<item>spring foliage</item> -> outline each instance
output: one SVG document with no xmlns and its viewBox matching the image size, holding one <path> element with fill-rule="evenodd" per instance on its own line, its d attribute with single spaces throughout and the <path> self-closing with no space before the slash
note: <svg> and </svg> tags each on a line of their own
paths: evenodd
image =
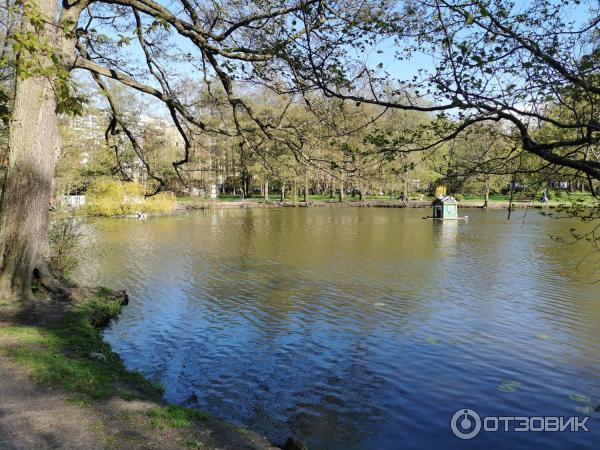
<svg viewBox="0 0 600 450">
<path fill-rule="evenodd" d="M 144 187 L 138 183 L 132 182 L 124 182 L 108 178 L 101 178 L 92 182 L 88 188 L 86 195 L 86 205 L 85 212 L 91 215 L 108 217 L 113 216 L 135 214 L 139 212 L 145 213 L 158 214 L 167 213 L 173 210 L 175 206 L 175 199 L 166 193 L 160 193 L 151 197 L 144 197 Z"/>
</svg>

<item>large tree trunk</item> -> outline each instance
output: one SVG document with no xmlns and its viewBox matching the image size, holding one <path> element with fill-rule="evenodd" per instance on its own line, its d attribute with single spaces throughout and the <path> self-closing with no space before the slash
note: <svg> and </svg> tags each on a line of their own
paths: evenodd
<svg viewBox="0 0 600 450">
<path fill-rule="evenodd" d="M 29 298 L 31 294 L 31 287 L 34 271 L 46 274 L 45 261 L 49 253 L 48 232 L 48 213 L 53 175 L 57 159 L 59 144 L 58 124 L 56 112 L 56 101 L 51 82 L 43 76 L 18 76 L 16 82 L 14 106 L 10 124 L 9 149 L 9 161 L 3 194 L 0 200 L 0 297 L 11 298 Z M 41 12 L 48 17 L 57 17 L 56 0 L 31 0 L 39 5 Z M 23 62 L 27 55 L 21 55 L 18 64 Z"/>
</svg>

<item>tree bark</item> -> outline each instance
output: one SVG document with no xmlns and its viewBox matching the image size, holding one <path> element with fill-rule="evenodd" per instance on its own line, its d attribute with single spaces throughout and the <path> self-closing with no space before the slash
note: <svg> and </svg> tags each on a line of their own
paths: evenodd
<svg viewBox="0 0 600 450">
<path fill-rule="evenodd" d="M 488 209 L 489 199 L 490 187 L 489 178 L 486 178 L 485 187 L 485 199 L 484 204 L 482 208 L 484 209 Z"/>
<path fill-rule="evenodd" d="M 308 202 L 308 172 L 305 172 L 304 190 L 303 195 L 303 199 L 305 204 L 309 203 Z"/>
<path fill-rule="evenodd" d="M 30 298 L 34 271 L 42 278 L 47 278 L 46 260 L 49 255 L 48 226 L 48 213 L 51 194 L 52 180 L 59 151 L 60 142 L 56 109 L 56 100 L 51 81 L 45 77 L 37 75 L 18 75 L 16 81 L 14 104 L 10 125 L 9 142 L 9 164 L 6 174 L 5 185 L 0 202 L 0 297 L 11 298 Z M 47 17 L 55 18 L 57 14 L 57 0 L 31 0 L 39 6 L 41 12 Z M 46 35 L 52 40 L 52 27 L 48 25 Z M 22 64 L 27 55 L 20 55 L 17 64 Z M 42 59 L 41 64 L 50 64 Z"/>
<path fill-rule="evenodd" d="M 293 185 L 293 189 L 292 194 L 293 192 L 292 202 L 293 200 L 293 205 L 296 206 L 297 202 L 297 184 L 296 180 L 294 180 Z"/>
</svg>

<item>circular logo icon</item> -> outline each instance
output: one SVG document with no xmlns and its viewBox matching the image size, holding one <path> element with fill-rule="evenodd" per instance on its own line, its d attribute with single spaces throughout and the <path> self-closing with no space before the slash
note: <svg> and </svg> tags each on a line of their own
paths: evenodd
<svg viewBox="0 0 600 450">
<path fill-rule="evenodd" d="M 461 439 L 467 440 L 473 438 L 478 435 L 481 429 L 481 418 L 474 410 L 468 409 L 460 409 L 453 414 L 451 421 L 451 428 L 454 435 Z"/>
</svg>

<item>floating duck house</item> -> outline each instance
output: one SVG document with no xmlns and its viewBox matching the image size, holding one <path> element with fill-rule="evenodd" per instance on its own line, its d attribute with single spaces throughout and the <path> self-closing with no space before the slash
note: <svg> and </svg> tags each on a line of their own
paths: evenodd
<svg viewBox="0 0 600 450">
<path fill-rule="evenodd" d="M 432 204 L 433 210 L 433 219 L 458 219 L 458 202 L 451 196 L 447 195 L 447 196 L 440 197 L 435 199 Z"/>
</svg>

